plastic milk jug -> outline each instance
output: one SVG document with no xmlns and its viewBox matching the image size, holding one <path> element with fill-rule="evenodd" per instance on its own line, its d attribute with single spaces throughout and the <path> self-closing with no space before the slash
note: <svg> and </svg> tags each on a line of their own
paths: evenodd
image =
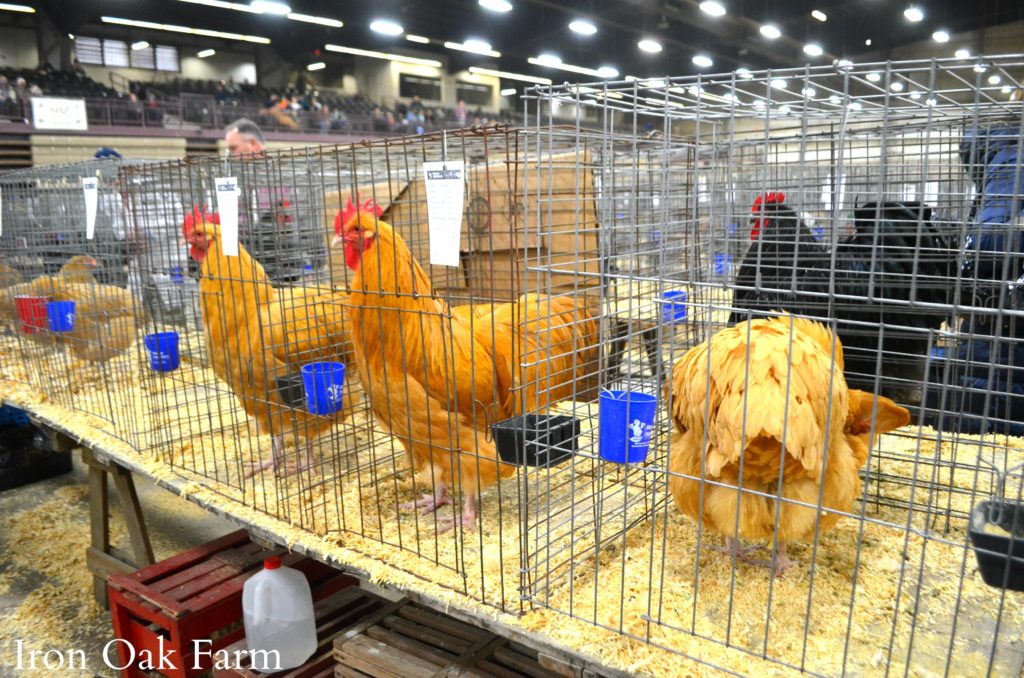
<svg viewBox="0 0 1024 678">
<path fill-rule="evenodd" d="M 282 566 L 280 557 L 269 557 L 264 562 L 264 569 L 244 582 L 242 603 L 245 633 L 253 669 L 266 672 L 295 668 L 302 665 L 315 651 L 317 644 L 314 610 L 310 588 L 305 576 L 297 570 Z"/>
</svg>

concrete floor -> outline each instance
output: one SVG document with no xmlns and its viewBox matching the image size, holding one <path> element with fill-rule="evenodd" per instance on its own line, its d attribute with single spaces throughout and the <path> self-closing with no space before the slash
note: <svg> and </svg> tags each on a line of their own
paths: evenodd
<svg viewBox="0 0 1024 678">
<path fill-rule="evenodd" d="M 109 614 L 93 601 L 91 579 L 85 567 L 85 550 L 89 543 L 88 500 L 85 468 L 77 457 L 72 473 L 0 493 L 0 677 L 51 676 L 117 676 L 104 662 L 101 649 L 113 638 Z M 213 515 L 138 477 L 136 483 L 157 561 L 237 529 L 236 525 Z M 116 503 L 116 494 L 111 486 L 112 510 L 112 531 L 116 545 L 127 550 L 128 542 Z M 51 669 L 44 667 L 42 652 L 60 649 L 68 662 L 75 661 L 75 669 L 56 668 L 57 656 L 51 653 Z M 36 670 L 28 670 L 30 651 L 37 650 Z M 22 668 L 17 667 L 20 640 Z M 84 669 L 81 654 L 71 655 L 73 649 L 84 653 Z"/>
</svg>

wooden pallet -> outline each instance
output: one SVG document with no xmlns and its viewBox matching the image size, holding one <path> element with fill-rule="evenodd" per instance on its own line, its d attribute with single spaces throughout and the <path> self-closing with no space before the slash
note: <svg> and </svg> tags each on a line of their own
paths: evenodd
<svg viewBox="0 0 1024 678">
<path fill-rule="evenodd" d="M 380 610 L 377 614 L 335 641 L 334 657 L 338 664 L 333 675 L 337 678 L 418 678 L 422 677 L 513 678 L 528 676 L 539 678 L 581 677 L 585 674 L 576 668 L 495 634 L 403 599 Z"/>
<path fill-rule="evenodd" d="M 352 585 L 316 603 L 314 609 L 316 619 L 318 646 L 311 658 L 299 668 L 272 674 L 261 673 L 254 670 L 247 659 L 243 659 L 240 666 L 214 669 L 214 678 L 261 678 L 271 675 L 277 678 L 329 678 L 335 675 L 335 663 L 332 652 L 335 641 L 345 633 L 369 620 L 376 620 L 381 613 L 393 609 L 393 604 L 386 599 Z M 243 657 L 247 646 L 243 638 L 226 648 L 227 657 Z"/>
</svg>

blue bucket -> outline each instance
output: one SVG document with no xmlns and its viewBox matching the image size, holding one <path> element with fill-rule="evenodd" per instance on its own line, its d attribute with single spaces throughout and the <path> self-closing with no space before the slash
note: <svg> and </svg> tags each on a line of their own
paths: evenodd
<svg viewBox="0 0 1024 678">
<path fill-rule="evenodd" d="M 731 255 L 728 253 L 719 252 L 714 254 L 714 275 L 727 275 L 731 261 Z"/>
<path fill-rule="evenodd" d="M 687 316 L 687 308 L 688 294 L 686 290 L 666 291 L 662 294 L 663 303 L 663 316 L 664 322 L 671 323 L 677 323 L 684 322 Z"/>
<path fill-rule="evenodd" d="M 305 391 L 307 408 L 310 413 L 318 415 L 326 415 L 336 413 L 342 408 L 344 397 L 345 364 L 340 362 L 318 362 L 308 364 L 301 367 L 301 373 Z"/>
<path fill-rule="evenodd" d="M 618 463 L 639 463 L 646 460 L 649 448 L 657 406 L 657 397 L 634 391 L 601 391 L 599 398 L 599 454 L 602 459 Z"/>
<path fill-rule="evenodd" d="M 75 314 L 75 301 L 64 301 L 48 302 L 46 306 L 47 317 L 50 331 L 57 332 L 68 332 L 73 329 Z"/>
<path fill-rule="evenodd" d="M 143 340 L 150 357 L 150 369 L 159 372 L 166 372 L 176 370 L 179 366 L 179 336 L 177 332 L 169 331 L 146 335 Z"/>
</svg>

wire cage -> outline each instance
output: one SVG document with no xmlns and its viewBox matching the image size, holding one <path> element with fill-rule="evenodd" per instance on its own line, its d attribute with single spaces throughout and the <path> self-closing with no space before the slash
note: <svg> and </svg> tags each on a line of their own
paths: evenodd
<svg viewBox="0 0 1024 678">
<path fill-rule="evenodd" d="M 3 206 L 3 229 L 0 238 L 0 258 L 2 262 L 2 311 L 7 330 L 5 348 L 21 358 L 11 366 L 10 378 L 34 384 L 53 402 L 95 417 L 101 428 L 130 439 L 135 423 L 128 403 L 118 398 L 115 384 L 132 380 L 135 372 L 131 349 L 143 314 L 129 282 L 134 245 L 126 226 L 118 176 L 127 161 L 104 159 L 6 172 L 0 178 Z"/>
<path fill-rule="evenodd" d="M 593 460 L 636 492 L 635 506 L 596 523 L 583 549 L 566 536 L 592 505 L 585 495 L 567 507 L 544 506 L 530 512 L 523 538 L 524 598 L 533 603 L 728 670 L 749 674 L 755 657 L 815 675 L 864 674 L 1018 675 L 1024 662 L 1017 638 L 1024 620 L 1019 594 L 984 585 L 971 546 L 983 499 L 1020 501 L 1024 399 L 1020 338 L 1021 215 L 1024 211 L 1024 106 L 1019 102 L 1024 58 L 1008 56 L 822 66 L 798 69 L 531 88 L 524 100 L 528 144 L 539 150 L 567 139 L 591 148 L 591 162 L 571 172 L 593 174 L 600 235 L 592 253 L 596 269 L 579 272 L 565 293 L 600 308 L 601 387 L 657 397 L 649 448 L 627 464 L 608 463 L 604 445 L 623 434 L 607 427 L 603 404 L 571 405 L 585 432 L 565 482 L 576 483 L 578 459 Z M 755 371 L 773 346 L 750 321 L 781 313 L 823 321 L 838 340 L 845 359 L 842 391 L 857 389 L 893 400 L 871 399 L 870 417 L 841 435 L 878 433 L 857 475 L 845 474 L 849 505 L 830 504 L 841 492 L 822 474 L 811 499 L 794 498 L 784 445 L 766 463 L 778 473 L 758 491 L 755 481 L 728 480 L 714 455 L 727 438 L 746 452 L 731 461 L 755 475 L 761 433 L 743 428 L 776 410 L 787 426 L 800 426 L 801 399 L 778 407 L 759 397 Z M 767 540 L 772 565 L 780 567 L 788 538 L 798 564 L 780 579 L 747 562 L 748 552 L 715 553 L 721 535 Z M 539 217 L 565 200 L 542 189 L 527 194 L 528 233 L 533 239 L 583 232 L 569 220 L 557 230 Z M 830 380 L 837 359 L 826 349 L 822 373 L 800 373 L 793 357 L 802 347 L 791 334 L 775 369 L 793 375 L 787 389 Z M 836 527 L 823 519 L 801 537 L 772 527 L 802 504 L 810 515 L 842 515 Z M 527 277 L 539 290 L 568 274 L 558 263 L 526 252 Z M 998 574 L 1021 568 L 1019 531 L 1007 527 Z M 842 436 L 817 442 L 827 472 L 843 463 Z M 740 377 L 713 355 L 728 340 L 740 345 Z M 822 407 L 853 418 L 853 409 L 827 389 Z M 723 414 L 714 398 L 735 391 L 750 399 Z M 742 522 L 767 505 L 768 537 Z M 904 411 L 910 423 L 895 429 L 881 412 Z M 693 381 L 684 378 L 698 354 L 710 361 Z M 575 127 L 552 127 L 553 116 L 575 115 Z M 735 416 L 734 434 L 711 428 Z M 716 511 L 727 511 L 727 529 L 715 522 Z M 554 160 L 537 168 L 550 175 Z"/>
<path fill-rule="evenodd" d="M 122 175 L 131 229 L 139 243 L 138 280 L 148 316 L 147 336 L 170 331 L 177 339 L 179 363 L 175 369 L 145 371 L 142 382 L 147 446 L 183 474 L 250 507 L 319 535 L 343 535 L 346 547 L 377 555 L 393 547 L 395 564 L 406 558 L 434 567 L 447 586 L 502 609 L 520 611 L 521 497 L 542 492 L 539 477 L 526 484 L 515 464 L 495 464 L 498 432 L 491 429 L 515 415 L 549 410 L 549 388 L 586 397 L 583 384 L 597 375 L 596 314 L 586 303 L 559 304 L 558 297 L 591 285 L 577 280 L 579 272 L 597 269 L 596 251 L 578 256 L 598 242 L 593 180 L 578 186 L 576 168 L 590 164 L 590 150 L 567 140 L 542 151 L 526 147 L 522 130 L 490 127 L 431 135 L 270 153 L 242 159 L 199 159 L 131 168 Z M 466 196 L 453 224 L 433 238 L 448 245 L 447 255 L 431 250 L 427 170 L 462 170 Z M 588 222 L 588 233 L 576 243 L 575 229 L 536 242 L 527 238 L 523 193 L 540 188 L 573 204 L 550 207 L 542 222 L 561 226 Z M 301 376 L 335 363 L 345 364 L 344 376 L 322 384 L 344 393 L 341 408 L 320 405 Z M 526 251 L 559 262 L 567 273 L 541 290 L 532 288 L 524 263 Z M 227 255 L 234 219 L 225 219 L 222 189 L 229 178 L 236 188 L 238 255 Z M 479 496 L 433 513 L 410 510 L 450 502 L 456 486 Z M 375 234 L 373 245 L 357 244 L 356 228 Z M 557 159 L 558 168 L 542 167 L 535 155 Z M 516 373 L 532 354 L 533 371 Z M 571 503 L 570 487 L 560 489 L 564 502 Z"/>
</svg>

